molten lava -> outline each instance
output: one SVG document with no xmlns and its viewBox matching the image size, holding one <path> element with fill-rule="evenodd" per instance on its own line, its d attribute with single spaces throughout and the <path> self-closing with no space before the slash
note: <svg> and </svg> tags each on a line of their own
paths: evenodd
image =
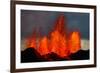
<svg viewBox="0 0 100 73">
<path fill-rule="evenodd" d="M 66 33 L 65 22 L 65 20 L 63 19 L 65 19 L 63 15 L 59 16 L 56 23 L 55 24 L 54 28 L 51 32 L 51 33 L 47 35 L 49 36 L 37 37 L 39 38 L 32 36 L 34 37 L 28 38 L 27 45 L 26 43 L 27 47 L 31 47 L 35 49 L 39 52 L 41 56 L 52 53 L 58 54 L 57 55 L 62 58 L 67 58 L 71 53 L 75 53 L 80 50 L 81 46 L 80 47 L 81 43 L 80 38 L 80 33 L 78 31 L 74 31 L 69 35 L 67 34 L 68 30 Z M 35 35 L 34 33 L 33 35 Z"/>
<path fill-rule="evenodd" d="M 75 53 L 80 50 L 81 46 L 80 47 L 81 43 L 80 45 L 81 40 L 80 42 L 80 36 L 79 32 L 74 31 L 73 33 L 72 31 L 72 33 L 69 40 L 69 45 L 70 51 L 71 53 Z"/>
<path fill-rule="evenodd" d="M 27 39 L 27 41 L 26 46 L 29 47 L 36 48 L 36 38 L 35 37 L 31 37 Z"/>
<path fill-rule="evenodd" d="M 40 54 L 40 55 L 44 55 L 49 53 L 49 50 L 48 47 L 49 49 L 48 44 L 49 46 L 48 42 L 48 38 L 47 37 L 43 37 L 40 41 L 38 51 Z"/>
</svg>

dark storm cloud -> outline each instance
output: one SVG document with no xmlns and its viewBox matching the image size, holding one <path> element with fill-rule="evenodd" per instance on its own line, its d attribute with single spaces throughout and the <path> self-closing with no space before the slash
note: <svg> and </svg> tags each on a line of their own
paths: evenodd
<svg viewBox="0 0 100 73">
<path fill-rule="evenodd" d="M 89 38 L 89 13 L 83 13 L 67 12 L 55 12 L 51 11 L 53 12 L 47 11 L 39 11 L 25 10 L 21 10 L 21 37 L 24 38 L 30 35 L 32 35 L 33 31 L 38 29 L 41 34 L 43 35 L 47 35 L 49 31 L 50 32 L 52 30 L 55 23 L 57 19 L 60 14 L 64 14 L 65 18 L 65 23 L 67 28 L 71 31 L 78 28 L 79 32 L 80 31 L 82 38 L 90 39 Z"/>
</svg>

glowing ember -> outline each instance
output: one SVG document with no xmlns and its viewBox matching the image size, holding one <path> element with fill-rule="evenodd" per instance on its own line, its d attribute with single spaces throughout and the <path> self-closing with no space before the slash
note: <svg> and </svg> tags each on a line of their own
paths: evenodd
<svg viewBox="0 0 100 73">
<path fill-rule="evenodd" d="M 49 36 L 39 37 L 37 38 L 34 36 L 30 38 L 28 38 L 27 45 L 26 43 L 27 47 L 31 47 L 35 49 L 39 52 L 41 56 L 52 53 L 52 52 L 56 54 L 60 57 L 63 58 L 68 57 L 71 53 L 75 53 L 80 50 L 81 46 L 79 45 L 81 44 L 80 39 L 80 33 L 77 31 L 73 31 L 72 34 L 68 35 L 67 33 L 68 31 L 66 32 L 65 28 L 65 24 L 64 17 L 62 14 L 58 19 L 53 30 L 52 30 L 50 34 L 47 35 Z M 35 35 L 34 33 L 33 35 Z"/>
</svg>

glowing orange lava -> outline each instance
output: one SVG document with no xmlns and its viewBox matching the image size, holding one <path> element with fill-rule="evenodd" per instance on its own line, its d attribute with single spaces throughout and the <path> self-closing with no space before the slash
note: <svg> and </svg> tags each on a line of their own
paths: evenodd
<svg viewBox="0 0 100 73">
<path fill-rule="evenodd" d="M 75 53 L 80 50 L 81 46 L 79 45 L 81 44 L 80 37 L 80 33 L 78 31 L 74 31 L 69 35 L 66 33 L 68 32 L 65 27 L 65 23 L 64 19 L 65 19 L 63 15 L 62 15 L 60 16 L 59 16 L 56 23 L 55 24 L 54 28 L 51 32 L 51 33 L 48 34 L 48 36 L 41 37 L 37 38 L 36 37 L 28 38 L 27 45 L 27 47 L 31 47 L 37 50 L 40 54 L 41 56 L 42 54 L 42 56 L 53 52 L 54 53 L 58 55 L 59 57 L 63 58 L 68 57 L 71 53 Z"/>
<path fill-rule="evenodd" d="M 48 47 L 49 49 L 48 44 L 49 46 L 48 42 L 48 38 L 47 37 L 43 37 L 40 41 L 38 51 L 40 54 L 40 55 L 44 55 L 49 53 L 49 50 Z"/>
<path fill-rule="evenodd" d="M 80 36 L 79 32 L 74 31 L 73 33 L 72 31 L 72 33 L 69 40 L 69 45 L 70 51 L 71 53 L 75 53 L 80 50 L 81 46 L 80 47 L 81 43 L 80 45 L 81 40 L 80 42 Z"/>
</svg>

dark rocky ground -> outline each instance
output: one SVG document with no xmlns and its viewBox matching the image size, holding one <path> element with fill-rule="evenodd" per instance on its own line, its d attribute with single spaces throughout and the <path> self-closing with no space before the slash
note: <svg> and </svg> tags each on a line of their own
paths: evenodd
<svg viewBox="0 0 100 73">
<path fill-rule="evenodd" d="M 22 51 L 21 52 L 21 61 L 22 63 L 31 62 L 39 62 L 52 61 L 62 61 L 67 60 L 65 61 L 70 60 L 84 60 L 89 59 L 89 50 L 86 51 L 80 50 L 76 53 L 72 54 L 68 57 L 64 58 L 61 58 L 56 54 L 52 52 L 52 53 L 44 55 L 45 56 L 41 56 L 34 48 L 27 48 L 26 50 Z"/>
</svg>

